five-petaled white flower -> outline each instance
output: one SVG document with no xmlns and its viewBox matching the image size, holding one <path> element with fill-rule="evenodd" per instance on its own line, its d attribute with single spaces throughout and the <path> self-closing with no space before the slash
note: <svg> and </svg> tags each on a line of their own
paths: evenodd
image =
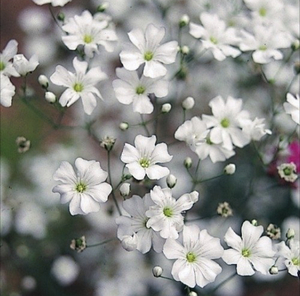
<svg viewBox="0 0 300 296">
<path fill-rule="evenodd" d="M 99 82 L 107 78 L 107 75 L 101 71 L 100 67 L 96 67 L 91 69 L 87 71 L 88 67 L 88 63 L 84 61 L 80 61 L 75 57 L 73 61 L 73 65 L 75 69 L 76 73 L 72 73 L 63 67 L 59 65 L 57 66 L 55 71 L 50 78 L 50 79 L 54 84 L 62 86 L 67 87 L 67 88 L 62 94 L 58 102 L 64 107 L 65 106 L 69 107 L 74 103 L 80 98 L 82 99 L 83 108 L 85 113 L 89 115 L 93 112 L 97 104 L 96 96 L 102 99 L 102 97 L 99 90 L 94 86 Z"/>
<path fill-rule="evenodd" d="M 161 237 L 165 238 L 169 238 L 178 239 L 178 233 L 181 232 L 184 225 L 184 218 L 182 212 L 190 209 L 198 200 L 198 192 L 194 191 L 188 194 L 183 194 L 180 198 L 176 200 L 172 195 L 171 189 L 167 188 L 162 189 L 161 187 L 155 186 L 150 192 L 151 198 L 155 205 L 151 206 L 150 207 L 146 214 L 149 219 L 147 222 L 147 227 L 152 227 L 155 231 L 159 231 Z"/>
<path fill-rule="evenodd" d="M 137 70 L 139 66 L 145 63 L 143 74 L 148 77 L 155 78 L 163 76 L 168 72 L 163 64 L 170 64 L 175 62 L 176 56 L 178 49 L 178 45 L 177 41 L 170 41 L 160 46 L 160 43 L 165 35 L 165 28 L 161 27 L 159 28 L 152 24 L 149 24 L 146 29 L 145 35 L 141 29 L 134 29 L 128 33 L 129 38 L 133 44 L 125 44 L 123 50 L 120 54 L 120 58 L 122 63 L 127 70 Z"/>
<path fill-rule="evenodd" d="M 128 71 L 123 68 L 116 68 L 116 74 L 121 79 L 113 80 L 113 87 L 117 98 L 120 103 L 125 104 L 133 104 L 133 111 L 142 114 L 149 114 L 153 112 L 153 105 L 149 99 L 148 95 L 152 93 L 157 97 L 165 97 L 168 93 L 168 81 L 160 78 L 155 79 L 147 77 L 143 75 L 139 78 L 136 71 Z"/>
<path fill-rule="evenodd" d="M 123 215 L 115 219 L 118 226 L 117 236 L 121 241 L 125 235 L 129 235 L 136 234 L 137 240 L 137 250 L 144 254 L 150 251 L 153 244 L 153 250 L 161 254 L 165 240 L 160 236 L 158 232 L 154 231 L 151 227 L 147 227 L 147 221 L 150 219 L 146 216 L 146 212 L 154 203 L 149 195 L 151 194 L 146 194 L 142 199 L 140 196 L 134 195 L 128 199 L 123 202 L 123 207 L 130 216 Z"/>
<path fill-rule="evenodd" d="M 287 98 L 287 102 L 284 103 L 283 106 L 286 113 L 291 115 L 293 121 L 297 123 L 299 126 L 300 122 L 300 98 L 299 94 L 296 94 L 296 96 L 294 96 L 290 93 L 287 93 L 286 100 Z"/>
<path fill-rule="evenodd" d="M 91 212 L 97 212 L 100 208 L 100 204 L 106 202 L 112 189 L 111 185 L 105 182 L 107 178 L 107 174 L 101 167 L 99 162 L 93 160 L 89 161 L 78 157 L 75 161 L 76 173 L 71 164 L 65 161 L 63 161 L 53 176 L 54 180 L 60 182 L 60 184 L 55 186 L 52 191 L 60 194 L 60 199 L 62 204 L 70 202 L 69 207 L 71 215 L 82 214 L 87 214 Z"/>
<path fill-rule="evenodd" d="M 10 107 L 12 104 L 12 98 L 15 94 L 15 87 L 11 82 L 9 78 L 5 75 L 1 73 L 0 74 L 0 104 L 5 107 Z"/>
<path fill-rule="evenodd" d="M 169 155 L 166 143 L 160 143 L 155 146 L 156 140 L 156 136 L 146 137 L 141 135 L 137 135 L 135 139 L 135 147 L 125 142 L 124 148 L 122 152 L 121 157 L 122 162 L 126 163 L 126 166 L 133 177 L 138 180 L 142 180 L 147 175 L 149 179 L 154 179 L 158 180 L 168 175 L 170 171 L 168 168 L 157 165 L 157 163 L 162 163 L 169 162 L 173 156 Z"/>
<path fill-rule="evenodd" d="M 18 48 L 18 44 L 16 40 L 10 40 L 5 47 L 0 55 L 0 73 L 10 77 L 11 76 L 19 77 L 20 76 L 19 74 L 14 67 L 11 61 L 11 60 L 17 53 Z"/>
<path fill-rule="evenodd" d="M 73 1 L 71 0 L 33 0 L 34 3 L 38 5 L 51 4 L 53 6 L 59 6 L 63 7 L 66 3 Z"/>
<path fill-rule="evenodd" d="M 226 233 L 224 239 L 228 246 L 233 248 L 225 250 L 222 259 L 228 264 L 237 264 L 237 273 L 242 276 L 249 276 L 254 274 L 256 270 L 264 274 L 268 274 L 269 270 L 274 263 L 274 258 L 275 253 L 272 248 L 272 242 L 270 238 L 266 236 L 261 237 L 263 230 L 263 226 L 256 226 L 252 225 L 249 221 L 245 221 L 242 226 L 242 238 L 235 233 L 230 226 Z"/>
<path fill-rule="evenodd" d="M 37 55 L 33 55 L 28 61 L 23 54 L 18 54 L 14 56 L 13 61 L 13 65 L 16 70 L 21 76 L 25 76 L 29 73 L 33 72 L 39 64 Z"/>
<path fill-rule="evenodd" d="M 93 18 L 90 12 L 86 10 L 80 16 L 76 15 L 68 20 L 66 24 L 62 26 L 63 30 L 69 34 L 61 38 L 65 44 L 69 49 L 74 50 L 80 45 L 83 45 L 85 54 L 90 58 L 93 58 L 94 53 L 98 53 L 98 45 L 102 45 L 109 52 L 113 51 L 113 42 L 117 40 L 117 37 L 114 30 L 107 28 L 109 23 L 105 20 L 99 21 Z"/>
<path fill-rule="evenodd" d="M 203 287 L 210 283 L 215 281 L 216 277 L 223 269 L 215 262 L 211 259 L 217 259 L 221 257 L 224 251 L 220 243 L 220 240 L 209 235 L 206 230 L 201 230 L 195 225 L 191 225 L 189 226 L 184 226 L 183 231 L 182 243 L 170 238 L 167 239 L 163 249 L 163 252 L 168 259 L 177 259 L 173 265 L 171 273 L 176 281 L 180 281 L 184 284 L 192 288 L 197 285 Z"/>
</svg>

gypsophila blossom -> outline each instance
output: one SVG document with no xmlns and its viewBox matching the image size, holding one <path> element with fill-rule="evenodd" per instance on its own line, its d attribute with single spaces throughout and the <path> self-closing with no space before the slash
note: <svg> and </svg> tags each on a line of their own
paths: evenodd
<svg viewBox="0 0 300 296">
<path fill-rule="evenodd" d="M 62 36 L 62 40 L 69 49 L 74 50 L 81 45 L 84 47 L 84 51 L 88 58 L 92 58 L 94 55 L 94 53 L 99 53 L 98 47 L 101 45 L 109 52 L 113 51 L 114 47 L 114 42 L 117 41 L 117 37 L 115 31 L 109 28 L 108 27 L 108 23 L 106 20 L 100 21 L 96 20 L 89 11 L 85 10 L 80 16 L 76 15 L 68 20 L 62 27 L 63 30 L 68 33 L 66 36 Z"/>
<path fill-rule="evenodd" d="M 219 203 L 217 210 L 217 213 L 221 216 L 226 218 L 233 215 L 233 212 L 228 202 L 223 202 L 225 203 Z"/>
<path fill-rule="evenodd" d="M 12 99 L 15 94 L 15 87 L 11 82 L 9 78 L 1 72 L 0 77 L 0 104 L 5 107 L 10 107 L 12 104 Z"/>
<path fill-rule="evenodd" d="M 68 107 L 75 103 L 80 97 L 82 102 L 84 111 L 86 114 L 90 115 L 96 107 L 97 103 L 96 97 L 102 98 L 99 90 L 94 86 L 99 82 L 107 78 L 107 75 L 101 71 L 100 67 L 90 68 L 92 69 L 88 70 L 88 63 L 84 61 L 80 61 L 75 57 L 73 61 L 73 65 L 75 69 L 75 73 L 70 72 L 62 66 L 58 65 L 55 72 L 51 75 L 50 79 L 55 85 L 63 86 L 67 88 L 62 94 L 59 100 L 59 102 L 63 107 L 66 106 Z"/>
<path fill-rule="evenodd" d="M 270 238 L 266 236 L 261 236 L 263 232 L 263 226 L 256 226 L 252 225 L 249 221 L 245 221 L 243 224 L 241 229 L 242 235 L 241 237 L 236 234 L 230 227 L 226 233 L 224 239 L 227 244 L 231 248 L 224 251 L 222 258 L 227 264 L 237 264 L 237 273 L 242 276 L 249 276 L 254 274 L 256 270 L 264 274 L 268 274 L 269 270 L 274 263 L 274 258 L 275 253 L 272 248 L 272 243 Z"/>
<path fill-rule="evenodd" d="M 146 29 L 145 33 L 140 29 L 134 29 L 128 33 L 129 38 L 132 44 L 125 44 L 124 48 L 120 54 L 120 58 L 122 63 L 127 70 L 137 70 L 141 64 L 145 64 L 143 74 L 148 77 L 155 78 L 166 75 L 167 70 L 163 64 L 171 64 L 175 62 L 178 44 L 177 41 L 172 41 L 162 44 L 160 44 L 165 35 L 165 28 L 161 27 L 157 27 L 153 24 L 149 24 Z"/>
<path fill-rule="evenodd" d="M 265 135 L 271 135 L 272 133 L 272 131 L 268 129 L 265 128 L 265 122 L 264 124 L 265 119 L 264 118 L 260 119 L 259 118 L 255 118 L 253 121 L 251 120 L 245 122 L 242 129 L 245 134 L 248 134 L 251 140 L 258 141 Z"/>
<path fill-rule="evenodd" d="M 100 204 L 106 202 L 112 189 L 111 185 L 105 182 L 107 178 L 107 174 L 101 167 L 99 162 L 93 160 L 89 161 L 78 157 L 75 161 L 75 171 L 70 163 L 63 161 L 60 166 L 53 175 L 53 180 L 61 182 L 54 187 L 52 191 L 60 194 L 60 201 L 64 204 L 69 202 L 69 208 L 71 215 L 82 214 L 84 215 L 93 212 L 97 212 L 100 208 Z"/>
<path fill-rule="evenodd" d="M 133 111 L 142 114 L 149 114 L 153 112 L 154 107 L 149 98 L 149 94 L 153 94 L 158 98 L 165 97 L 168 93 L 168 81 L 163 79 L 159 78 L 154 79 L 143 75 L 139 78 L 137 71 L 129 71 L 124 68 L 117 68 L 116 73 L 119 79 L 114 80 L 112 84 L 117 98 L 120 103 L 128 105 L 132 103 L 133 107 Z"/>
<path fill-rule="evenodd" d="M 162 252 L 164 241 L 165 240 L 160 237 L 159 233 L 154 231 L 151 227 L 147 227 L 147 221 L 150 219 L 146 216 L 146 212 L 154 203 L 149 195 L 151 194 L 146 194 L 142 199 L 140 196 L 134 195 L 128 199 L 123 202 L 123 207 L 128 214 L 116 218 L 116 222 L 118 226 L 117 237 L 121 240 L 123 240 L 124 236 L 135 234 L 137 242 L 136 249 L 144 254 L 150 251 L 151 247 L 158 253 Z"/>
<path fill-rule="evenodd" d="M 3 74 L 9 77 L 9 76 L 13 76 L 17 77 L 21 76 L 19 74 L 14 67 L 11 61 L 13 58 L 17 53 L 18 48 L 18 44 L 16 40 L 12 39 L 14 40 L 10 40 L 5 47 L 0 55 L 0 71 L 1 75 Z"/>
<path fill-rule="evenodd" d="M 62 7 L 69 2 L 73 1 L 71 0 L 32 0 L 35 4 L 40 5 L 48 4 L 48 3 L 52 5 L 53 6 L 60 6 Z"/>
<path fill-rule="evenodd" d="M 279 239 L 280 239 L 281 235 L 281 231 L 279 227 L 278 226 L 271 223 L 272 224 L 269 224 L 266 230 L 266 234 L 272 239 L 274 240 Z"/>
<path fill-rule="evenodd" d="M 224 251 L 218 238 L 214 238 L 207 233 L 207 230 L 201 230 L 195 225 L 188 226 L 184 226 L 182 234 L 182 243 L 170 238 L 167 239 L 163 250 L 164 255 L 169 259 L 176 259 L 171 272 L 174 279 L 181 282 L 186 285 L 193 288 L 197 285 L 202 288 L 208 284 L 215 281 L 217 275 L 221 273 L 222 269 L 220 265 L 213 261 L 213 259 L 217 259 L 221 257 Z"/>
<path fill-rule="evenodd" d="M 29 73 L 33 72 L 39 64 L 37 55 L 33 55 L 28 61 L 23 54 L 18 54 L 14 56 L 13 61 L 13 65 L 16 70 L 21 76 L 25 76 Z"/>
<path fill-rule="evenodd" d="M 171 189 L 167 188 L 163 188 L 163 189 L 159 186 L 155 186 L 150 192 L 151 198 L 154 203 L 154 205 L 150 207 L 146 214 L 149 219 L 147 222 L 146 226 L 150 227 L 156 231 L 159 231 L 161 237 L 166 238 L 171 238 L 178 239 L 178 233 L 182 230 L 184 223 L 182 212 L 183 212 L 191 208 L 198 200 L 198 192 L 194 191 L 188 194 L 185 194 L 176 200 L 172 195 Z"/>
<path fill-rule="evenodd" d="M 292 162 L 290 163 L 283 163 L 277 167 L 278 173 L 281 178 L 288 182 L 295 182 L 298 177 L 297 174 L 297 169 L 296 165 Z"/>
<path fill-rule="evenodd" d="M 292 120 L 298 124 L 299 126 L 300 122 L 300 99 L 299 94 L 296 94 L 294 97 L 291 93 L 287 93 L 286 98 L 287 100 L 288 101 L 283 104 L 284 109 L 287 114 L 291 115 Z"/>
<path fill-rule="evenodd" d="M 226 28 L 225 22 L 219 19 L 219 18 L 216 14 L 212 14 L 205 12 L 200 14 L 200 18 L 202 25 L 199 25 L 192 22 L 190 24 L 190 29 L 189 33 L 196 38 L 200 38 L 203 48 L 211 50 L 213 55 L 215 59 L 219 61 L 223 61 L 227 56 L 236 57 L 242 52 L 234 46 L 239 44 L 240 39 L 237 36 L 236 31 L 233 27 Z"/>
<path fill-rule="evenodd" d="M 28 140 L 24 137 L 20 136 L 22 137 L 17 137 L 16 142 L 18 148 L 18 152 L 21 153 L 23 153 L 29 150 L 30 148 L 30 140 Z"/>
<path fill-rule="evenodd" d="M 135 147 L 125 142 L 124 148 L 122 152 L 121 157 L 122 162 L 126 163 L 126 166 L 133 177 L 138 180 L 142 180 L 146 175 L 149 179 L 153 179 L 157 180 L 163 178 L 169 174 L 169 169 L 161 166 L 156 163 L 164 163 L 168 162 L 173 158 L 169 154 L 167 150 L 167 145 L 164 143 L 160 143 L 155 146 L 156 140 L 156 136 L 146 137 L 141 135 L 137 135 L 135 139 Z"/>
</svg>

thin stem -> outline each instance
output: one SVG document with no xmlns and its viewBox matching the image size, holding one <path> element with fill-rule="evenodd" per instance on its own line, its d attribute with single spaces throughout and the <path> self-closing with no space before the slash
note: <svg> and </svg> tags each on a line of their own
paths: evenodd
<svg viewBox="0 0 300 296">
<path fill-rule="evenodd" d="M 234 273 L 224 280 L 217 285 L 210 293 L 211 295 L 216 291 L 222 286 L 232 279 L 236 274 L 236 272 L 234 272 Z"/>
<path fill-rule="evenodd" d="M 52 9 L 52 5 L 50 3 L 49 6 L 48 5 L 50 13 L 54 21 L 61 31 L 65 33 L 65 32 L 62 28 L 57 20 L 57 18 L 56 18 Z"/>
<path fill-rule="evenodd" d="M 105 240 L 102 242 L 90 245 L 86 245 L 86 248 L 91 247 L 100 246 L 105 244 L 109 242 L 118 239 L 115 237 L 113 238 L 112 238 Z"/>
<path fill-rule="evenodd" d="M 150 133 L 147 127 L 147 123 L 149 122 L 145 122 L 142 114 L 141 113 L 141 117 L 142 123 L 141 124 L 144 128 L 146 132 L 147 136 L 150 136 Z"/>
</svg>

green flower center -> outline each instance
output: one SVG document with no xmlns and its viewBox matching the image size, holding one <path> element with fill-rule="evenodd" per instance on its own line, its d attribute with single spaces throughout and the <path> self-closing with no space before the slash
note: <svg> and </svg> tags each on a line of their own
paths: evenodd
<svg viewBox="0 0 300 296">
<path fill-rule="evenodd" d="M 265 45 L 261 45 L 259 48 L 259 50 L 264 51 L 268 50 L 267 49 L 267 46 Z"/>
<path fill-rule="evenodd" d="M 150 160 L 145 158 L 141 158 L 143 159 L 140 159 L 139 164 L 144 168 L 148 168 L 150 165 Z"/>
<path fill-rule="evenodd" d="M 76 186 L 76 191 L 80 193 L 82 193 L 87 189 L 87 185 L 83 183 L 78 183 Z"/>
<path fill-rule="evenodd" d="M 80 83 L 75 83 L 73 87 L 73 89 L 77 92 L 82 92 L 82 91 L 84 88 L 84 86 Z"/>
<path fill-rule="evenodd" d="M 186 258 L 189 263 L 192 263 L 196 261 L 196 255 L 194 253 L 190 252 L 189 251 L 186 255 Z"/>
<path fill-rule="evenodd" d="M 138 86 L 136 89 L 136 93 L 139 95 L 144 93 L 146 89 L 144 86 Z"/>
<path fill-rule="evenodd" d="M 6 65 L 5 64 L 4 62 L 0 61 L 0 71 L 3 71 L 4 70 Z"/>
<path fill-rule="evenodd" d="M 291 258 L 293 259 L 291 260 L 293 264 L 294 265 L 296 266 L 300 266 L 300 257 L 293 257 L 295 258 Z"/>
<path fill-rule="evenodd" d="M 259 15 L 263 17 L 266 16 L 267 12 L 267 10 L 263 7 L 259 9 Z"/>
<path fill-rule="evenodd" d="M 146 53 L 145 51 L 144 58 L 147 62 L 148 61 L 152 60 L 154 54 L 150 51 L 147 51 Z"/>
<path fill-rule="evenodd" d="M 84 40 L 85 43 L 88 44 L 92 42 L 93 40 L 92 36 L 90 35 L 85 35 L 83 40 Z"/>
<path fill-rule="evenodd" d="M 163 210 L 164 215 L 167 217 L 172 217 L 173 213 L 173 210 L 171 208 L 167 207 L 166 206 Z"/>
<path fill-rule="evenodd" d="M 217 38 L 216 38 L 212 36 L 211 35 L 210 40 L 213 44 L 218 44 L 218 42 Z"/>
<path fill-rule="evenodd" d="M 250 257 L 251 253 L 249 249 L 243 249 L 241 253 L 242 253 L 242 256 L 248 258 L 246 257 Z"/>
<path fill-rule="evenodd" d="M 289 167 L 287 167 L 283 169 L 283 171 L 285 175 L 285 176 L 289 176 L 293 173 L 293 169 Z"/>
<path fill-rule="evenodd" d="M 221 120 L 221 125 L 224 129 L 225 128 L 229 127 L 230 123 L 229 119 L 225 118 Z"/>
</svg>

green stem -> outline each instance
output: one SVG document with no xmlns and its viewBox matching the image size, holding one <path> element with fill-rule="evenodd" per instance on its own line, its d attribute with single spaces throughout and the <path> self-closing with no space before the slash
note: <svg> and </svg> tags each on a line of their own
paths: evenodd
<svg viewBox="0 0 300 296">
<path fill-rule="evenodd" d="M 147 123 L 149 122 L 145 122 L 142 113 L 141 115 L 141 119 L 142 121 L 140 125 L 142 125 L 144 128 L 146 132 L 147 136 L 150 136 L 150 133 L 147 127 Z"/>
<path fill-rule="evenodd" d="M 234 273 L 220 283 L 210 292 L 211 295 L 215 292 L 222 286 L 232 279 L 236 274 L 236 272 L 234 272 Z"/>
<path fill-rule="evenodd" d="M 52 9 L 52 5 L 50 3 L 49 6 L 48 5 L 50 13 L 54 21 L 61 31 L 65 33 L 65 32 L 62 28 L 57 20 L 57 18 L 56 18 Z"/>
<path fill-rule="evenodd" d="M 90 245 L 86 245 L 86 248 L 91 247 L 100 246 L 105 244 L 109 242 L 118 239 L 115 237 L 113 238 L 112 238 L 105 240 L 102 242 Z"/>
</svg>

